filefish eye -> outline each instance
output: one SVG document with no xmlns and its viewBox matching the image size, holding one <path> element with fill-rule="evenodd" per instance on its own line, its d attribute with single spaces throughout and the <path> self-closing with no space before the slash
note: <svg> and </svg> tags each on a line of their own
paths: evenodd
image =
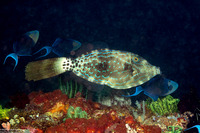
<svg viewBox="0 0 200 133">
<path fill-rule="evenodd" d="M 140 61 L 139 60 L 138 57 L 133 57 L 133 61 L 136 62 Z"/>
</svg>

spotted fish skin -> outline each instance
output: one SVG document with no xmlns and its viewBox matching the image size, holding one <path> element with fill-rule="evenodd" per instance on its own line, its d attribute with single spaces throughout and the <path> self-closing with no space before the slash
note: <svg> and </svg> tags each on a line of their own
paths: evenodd
<svg viewBox="0 0 200 133">
<path fill-rule="evenodd" d="M 149 63 L 144 59 L 138 55 L 130 52 L 121 51 L 104 49 L 105 50 L 96 50 L 92 51 L 73 60 L 69 58 L 66 58 L 61 61 L 63 71 L 71 71 L 77 75 L 89 81 L 99 84 L 103 85 L 107 85 L 115 89 L 126 89 L 140 85 L 146 82 L 156 75 L 161 74 L 160 70 L 158 67 L 154 66 Z"/>
</svg>

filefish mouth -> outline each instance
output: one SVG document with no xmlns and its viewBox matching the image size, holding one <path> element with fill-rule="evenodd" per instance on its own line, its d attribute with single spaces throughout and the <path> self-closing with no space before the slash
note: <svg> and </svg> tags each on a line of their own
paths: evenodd
<svg viewBox="0 0 200 133">
<path fill-rule="evenodd" d="M 147 76 L 148 74 L 148 80 L 149 80 L 157 75 L 160 75 L 161 73 L 160 68 L 155 66 L 153 66 L 148 70 L 147 74 L 148 72 Z"/>
<path fill-rule="evenodd" d="M 143 72 L 142 70 L 142 73 L 146 73 L 150 76 L 153 77 L 157 75 L 161 74 L 160 68 L 155 66 L 146 66 L 144 70 Z"/>
<path fill-rule="evenodd" d="M 140 69 L 140 71 L 139 69 L 140 73 L 144 73 L 150 76 L 151 78 L 157 75 L 161 74 L 160 67 L 154 66 L 149 63 L 145 60 L 140 63 L 142 64 Z"/>
<path fill-rule="evenodd" d="M 148 74 L 149 72 L 148 76 L 148 80 L 149 80 L 157 75 L 160 75 L 161 73 L 160 68 L 159 67 L 153 66 L 150 70 L 149 68 Z"/>
<path fill-rule="evenodd" d="M 160 68 L 155 66 L 153 66 L 150 64 L 144 61 L 144 64 L 140 66 L 142 67 L 140 68 L 137 67 L 137 66 L 133 68 L 132 67 L 133 72 L 133 74 L 132 72 L 133 78 L 134 80 L 132 81 L 136 87 L 137 86 L 140 85 L 148 81 L 152 78 L 156 76 L 157 75 L 161 74 Z"/>
</svg>

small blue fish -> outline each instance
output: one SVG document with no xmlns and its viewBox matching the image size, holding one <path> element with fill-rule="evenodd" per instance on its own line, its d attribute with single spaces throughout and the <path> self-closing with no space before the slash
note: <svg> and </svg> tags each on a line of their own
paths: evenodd
<svg viewBox="0 0 200 133">
<path fill-rule="evenodd" d="M 38 40 L 39 36 L 39 31 L 37 30 L 33 30 L 35 31 L 30 31 L 24 34 L 24 36 L 23 34 L 21 38 L 13 43 L 13 52 L 15 53 L 12 53 L 6 56 L 5 60 L 4 61 L 4 65 L 5 63 L 7 58 L 10 57 L 14 59 L 15 61 L 15 65 L 13 70 L 14 70 L 18 63 L 18 56 L 31 56 L 32 50 L 33 46 L 34 47 Z"/>
<path fill-rule="evenodd" d="M 35 53 L 33 54 L 36 54 L 44 49 L 46 50 L 46 54 L 43 55 L 37 58 L 39 58 L 44 57 L 48 55 L 51 51 L 53 52 L 60 57 L 64 57 L 72 51 L 74 51 L 78 49 L 79 47 L 80 49 L 81 44 L 80 42 L 75 40 L 69 39 L 65 39 L 57 38 L 53 44 L 51 45 L 53 46 L 45 46 L 39 50 Z"/>
<path fill-rule="evenodd" d="M 157 101 L 158 97 L 161 96 L 165 96 L 170 94 L 174 92 L 178 87 L 178 83 L 175 82 L 166 78 L 162 77 L 155 77 L 152 79 L 142 87 L 143 86 L 140 86 L 136 87 L 136 92 L 134 94 L 130 95 L 124 95 L 122 96 L 128 97 L 135 96 L 139 94 L 140 92 L 144 91 L 144 94 L 148 96 L 154 100 L 155 101 Z"/>
<path fill-rule="evenodd" d="M 193 128 L 197 128 L 198 132 L 199 133 L 200 133 L 200 125 L 197 125 L 193 126 L 189 128 L 184 130 L 185 131 L 187 131 Z"/>
</svg>

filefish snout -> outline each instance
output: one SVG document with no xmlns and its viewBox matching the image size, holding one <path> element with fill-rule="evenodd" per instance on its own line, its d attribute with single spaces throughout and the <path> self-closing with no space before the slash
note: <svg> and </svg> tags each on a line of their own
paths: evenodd
<svg viewBox="0 0 200 133">
<path fill-rule="evenodd" d="M 143 73 L 146 73 L 154 76 L 160 74 L 161 74 L 160 67 L 157 67 L 152 65 L 148 62 L 145 60 L 142 61 L 144 62 L 140 63 L 143 65 L 143 69 L 141 69 L 142 74 Z"/>
<path fill-rule="evenodd" d="M 151 74 L 154 76 L 160 74 L 161 74 L 160 67 L 153 66 L 151 70 Z"/>
</svg>

